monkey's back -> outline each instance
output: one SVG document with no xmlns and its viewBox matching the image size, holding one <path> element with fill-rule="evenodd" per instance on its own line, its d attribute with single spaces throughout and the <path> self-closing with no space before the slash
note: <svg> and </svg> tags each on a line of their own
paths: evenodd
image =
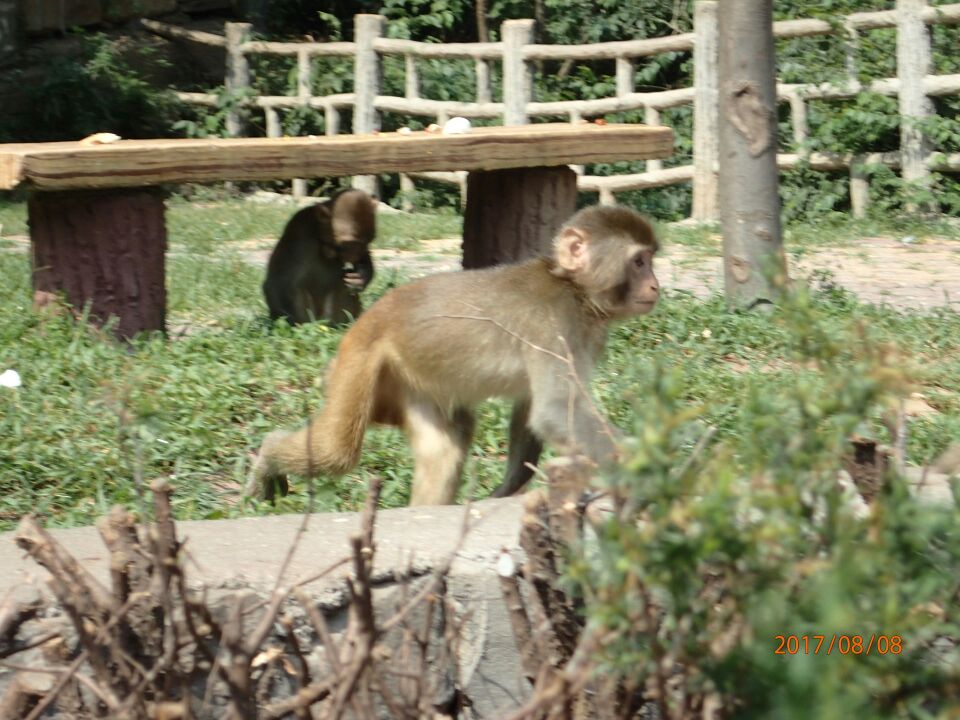
<svg viewBox="0 0 960 720">
<path fill-rule="evenodd" d="M 536 259 L 512 265 L 434 275 L 391 290 L 363 314 L 349 333 L 376 342 L 385 360 L 407 385 L 443 403 L 471 405 L 491 397 L 524 398 L 530 394 L 526 359 L 540 348 L 563 354 L 564 350 L 556 335 L 567 333 L 563 319 L 582 313 L 576 292 L 568 282 L 553 275 L 546 260 Z M 450 398 L 451 387 L 456 395 Z"/>
</svg>

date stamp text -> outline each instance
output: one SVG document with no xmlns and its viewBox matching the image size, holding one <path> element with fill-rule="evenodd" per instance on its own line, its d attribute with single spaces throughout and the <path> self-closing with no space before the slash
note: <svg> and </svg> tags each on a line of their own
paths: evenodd
<svg viewBox="0 0 960 720">
<path fill-rule="evenodd" d="M 861 635 L 834 634 L 829 635 L 774 635 L 775 655 L 812 655 L 837 653 L 841 655 L 869 655 L 873 653 L 881 655 L 892 654 L 897 655 L 903 652 L 903 638 L 898 635 L 889 635 L 881 634 Z"/>
</svg>

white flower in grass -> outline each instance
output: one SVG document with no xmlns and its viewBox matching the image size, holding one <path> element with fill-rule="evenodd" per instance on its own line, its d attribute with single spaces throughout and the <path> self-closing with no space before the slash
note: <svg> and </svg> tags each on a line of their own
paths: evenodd
<svg viewBox="0 0 960 720">
<path fill-rule="evenodd" d="M 5 387 L 16 388 L 22 386 L 21 378 L 18 372 L 13 369 L 8 369 L 1 373 L 0 374 L 0 387 Z"/>
</svg>

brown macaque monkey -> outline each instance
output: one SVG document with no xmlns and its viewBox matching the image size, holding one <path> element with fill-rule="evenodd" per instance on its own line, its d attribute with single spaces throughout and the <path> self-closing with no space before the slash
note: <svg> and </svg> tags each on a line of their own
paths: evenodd
<svg viewBox="0 0 960 720">
<path fill-rule="evenodd" d="M 346 323 L 360 315 L 361 309 L 359 294 L 370 282 L 374 273 L 369 247 L 376 234 L 376 201 L 361 190 L 348 190 L 327 201 L 299 210 L 288 222 L 269 260 L 263 289 L 272 321 L 284 317 L 292 325 L 320 319 L 334 325 Z"/>
<path fill-rule="evenodd" d="M 507 475 L 496 496 L 517 492 L 533 475 L 526 463 L 537 463 L 543 440 L 570 452 L 581 452 L 601 465 L 617 457 L 613 435 L 588 394 L 590 378 L 604 348 L 610 322 L 652 311 L 659 297 L 659 285 L 652 266 L 658 243 L 651 226 L 637 213 L 621 207 L 590 207 L 575 214 L 554 237 L 552 256 L 491 268 L 433 275 L 392 290 L 370 307 L 344 337 L 328 378 L 326 404 L 306 428 L 293 432 L 275 431 L 264 439 L 247 489 L 271 500 L 278 488 L 286 493 L 286 475 L 344 474 L 357 464 L 366 427 L 372 422 L 401 427 L 409 438 L 415 463 L 411 505 L 453 504 L 474 428 L 473 407 L 490 396 L 514 399 Z"/>
</svg>

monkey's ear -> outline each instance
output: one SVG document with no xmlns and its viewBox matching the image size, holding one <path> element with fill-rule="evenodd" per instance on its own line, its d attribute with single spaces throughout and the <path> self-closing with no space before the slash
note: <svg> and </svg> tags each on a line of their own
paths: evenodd
<svg viewBox="0 0 960 720">
<path fill-rule="evenodd" d="M 562 229 L 558 236 L 555 245 L 556 261 L 563 270 L 572 273 L 576 273 L 588 267 L 590 261 L 589 254 L 589 241 L 586 233 L 574 227 Z"/>
</svg>

